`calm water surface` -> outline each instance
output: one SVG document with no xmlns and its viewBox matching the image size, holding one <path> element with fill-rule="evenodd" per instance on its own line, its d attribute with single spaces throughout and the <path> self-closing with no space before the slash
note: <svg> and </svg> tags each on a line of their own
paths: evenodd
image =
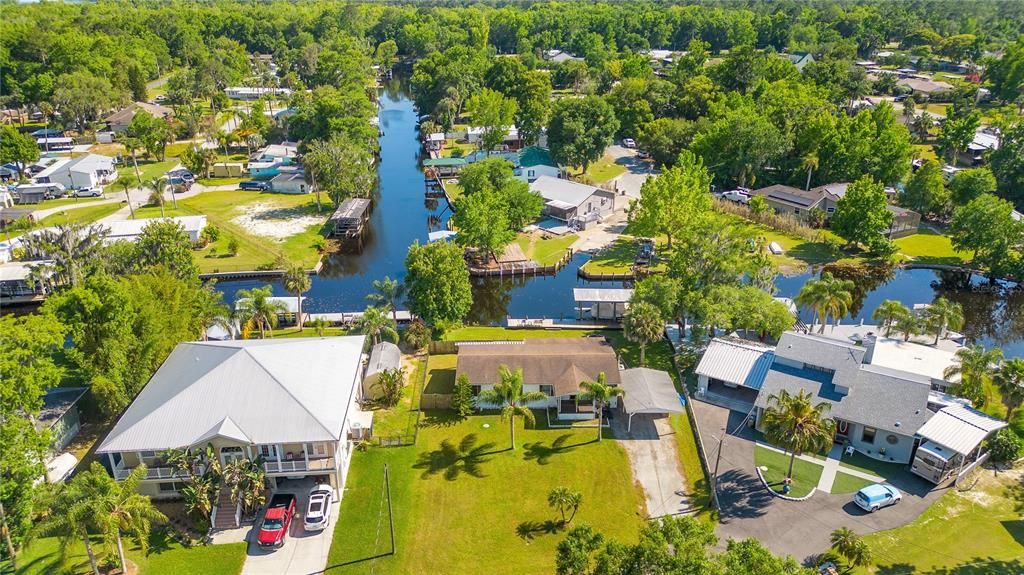
<svg viewBox="0 0 1024 575">
<path fill-rule="evenodd" d="M 451 213 L 444 201 L 425 200 L 423 176 L 419 166 L 422 156 L 416 126 L 417 113 L 408 94 L 400 83 L 392 82 L 383 91 L 380 99 L 381 153 L 378 196 L 362 251 L 331 255 L 319 276 L 313 278 L 305 308 L 312 312 L 358 311 L 366 306 L 365 296 L 371 289 L 371 282 L 387 275 L 393 278 L 404 278 L 404 259 L 409 245 L 416 241 L 425 244 L 428 232 L 444 228 Z M 898 270 L 894 272 L 851 276 L 859 288 L 854 308 L 844 322 L 871 321 L 871 313 L 884 299 L 896 299 L 909 306 L 918 303 L 929 303 L 940 295 L 963 304 L 968 336 L 986 346 L 1000 346 L 1008 356 L 1024 356 L 1024 293 L 1003 288 L 994 294 L 965 290 L 957 277 L 929 270 Z M 583 284 L 575 274 L 588 256 L 580 254 L 556 276 L 511 279 L 473 278 L 474 303 L 468 323 L 499 324 L 507 317 L 573 317 L 572 288 Z M 287 295 L 279 283 L 262 280 L 220 282 L 219 286 L 230 303 L 238 289 L 255 287 L 272 283 L 276 295 Z M 809 271 L 802 275 L 777 279 L 778 295 L 793 298 L 813 273 Z M 586 282 L 592 287 L 623 287 L 619 282 Z M 974 278 L 975 285 L 986 283 L 982 278 Z"/>
</svg>

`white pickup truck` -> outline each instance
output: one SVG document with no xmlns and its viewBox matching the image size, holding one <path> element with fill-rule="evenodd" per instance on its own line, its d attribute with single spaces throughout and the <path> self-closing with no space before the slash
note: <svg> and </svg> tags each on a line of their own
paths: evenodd
<svg viewBox="0 0 1024 575">
<path fill-rule="evenodd" d="M 734 189 L 722 193 L 721 198 L 726 200 L 743 204 L 749 203 L 750 197 L 750 192 L 742 189 Z"/>
</svg>

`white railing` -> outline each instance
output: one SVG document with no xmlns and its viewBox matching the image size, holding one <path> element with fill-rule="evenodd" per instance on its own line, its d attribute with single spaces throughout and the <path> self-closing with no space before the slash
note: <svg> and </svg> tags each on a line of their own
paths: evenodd
<svg viewBox="0 0 1024 575">
<path fill-rule="evenodd" d="M 171 479 L 185 479 L 191 475 L 188 473 L 182 474 L 172 467 L 161 466 L 159 467 L 147 467 L 147 472 L 144 479 L 148 480 Z M 114 468 L 114 475 L 116 479 L 123 480 L 130 474 L 134 467 L 125 467 L 119 466 Z M 198 475 L 204 473 L 201 467 L 195 471 Z"/>
<path fill-rule="evenodd" d="M 322 457 L 320 458 L 310 458 L 308 463 L 302 459 L 287 461 L 266 461 L 264 464 L 267 473 L 282 473 L 330 470 L 334 468 L 334 457 Z"/>
</svg>

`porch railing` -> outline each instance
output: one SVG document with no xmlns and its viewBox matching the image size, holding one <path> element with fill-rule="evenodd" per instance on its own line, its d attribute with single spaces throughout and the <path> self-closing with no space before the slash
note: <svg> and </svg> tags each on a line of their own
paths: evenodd
<svg viewBox="0 0 1024 575">
<path fill-rule="evenodd" d="M 333 470 L 335 466 L 334 457 L 323 457 L 321 458 L 310 458 L 307 465 L 306 461 L 301 459 L 279 462 L 271 460 L 264 463 L 267 474 L 279 473 L 301 472 L 314 471 L 326 471 Z"/>
<path fill-rule="evenodd" d="M 179 479 L 183 478 L 181 474 L 176 472 L 175 468 L 169 467 L 147 467 L 147 472 L 144 478 L 148 480 L 163 479 Z M 125 479 L 131 472 L 135 468 L 123 467 L 115 467 L 114 472 L 115 478 L 119 480 Z"/>
</svg>

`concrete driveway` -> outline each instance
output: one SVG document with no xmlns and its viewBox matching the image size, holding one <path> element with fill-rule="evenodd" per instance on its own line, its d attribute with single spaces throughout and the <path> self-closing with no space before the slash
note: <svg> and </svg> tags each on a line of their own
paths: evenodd
<svg viewBox="0 0 1024 575">
<path fill-rule="evenodd" d="M 684 479 L 678 453 L 674 430 L 666 416 L 635 415 L 630 429 L 627 433 L 627 415 L 617 414 L 611 423 L 617 440 L 628 454 L 635 480 L 644 488 L 648 517 L 653 518 L 692 512 L 689 500 L 683 495 Z"/>
<path fill-rule="evenodd" d="M 907 471 L 886 478 L 887 482 L 897 487 L 904 495 L 902 503 L 871 514 L 866 513 L 853 503 L 851 494 L 835 495 L 817 492 L 808 500 L 800 502 L 786 501 L 773 496 L 761 484 L 756 475 L 754 461 L 754 442 L 751 432 L 742 425 L 745 414 L 694 399 L 692 405 L 705 451 L 713 469 L 723 428 L 734 434 L 727 436 L 723 443 L 719 468 L 718 494 L 720 506 L 720 523 L 716 530 L 722 545 L 729 539 L 757 538 L 777 554 L 791 555 L 799 561 L 805 561 L 829 548 L 829 533 L 840 527 L 847 527 L 860 534 L 895 528 L 910 523 L 946 492 Z"/>
<path fill-rule="evenodd" d="M 249 543 L 246 560 L 241 575 L 310 575 L 322 573 L 326 566 L 334 530 L 338 517 L 340 502 L 335 499 L 332 503 L 331 520 L 327 528 L 319 532 L 305 532 L 303 525 L 303 515 L 307 506 L 308 494 L 313 484 L 311 480 L 288 481 L 286 487 L 278 489 L 276 493 L 294 493 L 297 498 L 296 514 L 291 525 L 291 528 L 283 546 L 275 550 L 265 550 L 256 543 L 256 536 L 262 515 L 248 537 Z"/>
<path fill-rule="evenodd" d="M 656 173 L 651 162 L 643 160 L 637 156 L 637 150 L 624 147 L 620 145 L 614 144 L 606 149 L 605 154 L 615 158 L 615 163 L 625 167 L 627 172 L 612 180 L 612 185 L 622 194 L 631 199 L 639 197 L 641 187 L 648 177 Z"/>
</svg>

